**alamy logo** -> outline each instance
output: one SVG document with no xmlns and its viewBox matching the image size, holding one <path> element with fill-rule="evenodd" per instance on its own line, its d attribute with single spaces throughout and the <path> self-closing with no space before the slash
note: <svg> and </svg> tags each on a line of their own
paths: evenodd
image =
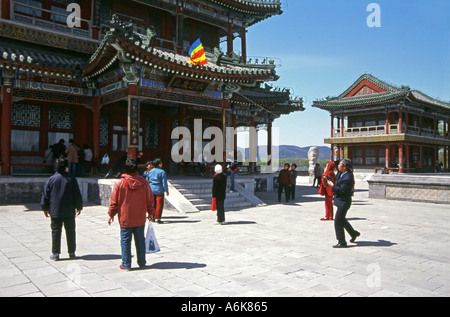
<svg viewBox="0 0 450 317">
<path fill-rule="evenodd" d="M 208 163 L 216 162 L 221 164 L 225 161 L 234 161 L 234 154 L 235 146 L 234 141 L 237 130 L 232 127 L 225 127 L 225 134 L 219 127 L 208 127 L 203 132 L 201 119 L 194 119 L 194 128 L 193 133 L 194 139 L 192 151 L 192 132 L 186 127 L 181 126 L 173 129 L 170 137 L 174 141 L 179 140 L 172 146 L 171 153 L 171 158 L 175 163 L 188 162 L 202 163 L 204 161 Z M 267 156 L 267 165 L 261 166 L 261 173 L 272 173 L 278 170 L 279 156 L 279 133 L 278 128 L 272 128 L 272 143 L 271 154 Z M 249 146 L 248 150 L 249 156 L 249 163 L 257 163 L 258 159 L 257 129 L 254 127 L 248 127 L 249 139 Z M 210 141 L 204 146 L 205 141 Z"/>
<path fill-rule="evenodd" d="M 67 6 L 66 11 L 71 12 L 68 16 L 66 21 L 68 26 L 72 28 L 75 27 L 81 27 L 81 8 L 79 4 L 75 3 L 71 3 Z"/>
<path fill-rule="evenodd" d="M 367 7 L 367 12 L 371 12 L 367 18 L 366 22 L 368 27 L 373 28 L 375 27 L 380 28 L 381 26 L 381 8 L 379 4 L 377 3 L 370 3 Z"/>
</svg>

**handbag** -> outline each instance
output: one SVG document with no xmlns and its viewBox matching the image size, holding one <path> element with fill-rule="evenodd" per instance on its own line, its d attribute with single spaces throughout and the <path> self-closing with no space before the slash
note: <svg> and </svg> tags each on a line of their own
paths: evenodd
<svg viewBox="0 0 450 317">
<path fill-rule="evenodd" d="M 151 253 L 155 253 L 160 251 L 160 248 L 156 238 L 155 232 L 153 226 L 151 222 L 148 223 L 148 225 L 145 240 L 145 244 L 146 252 L 147 254 Z"/>
<path fill-rule="evenodd" d="M 213 196 L 210 210 L 212 211 L 216 211 L 216 198 L 214 197 Z"/>
<path fill-rule="evenodd" d="M 320 184 L 320 186 L 318 190 L 318 194 L 322 195 L 320 196 L 325 196 L 326 190 L 324 185 L 322 184 Z"/>
</svg>

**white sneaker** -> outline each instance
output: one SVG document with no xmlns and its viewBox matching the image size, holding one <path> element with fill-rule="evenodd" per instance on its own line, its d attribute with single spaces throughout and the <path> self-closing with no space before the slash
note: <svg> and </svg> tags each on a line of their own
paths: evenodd
<svg viewBox="0 0 450 317">
<path fill-rule="evenodd" d="M 230 189 L 229 193 L 233 193 L 235 191 L 231 190 Z"/>
</svg>

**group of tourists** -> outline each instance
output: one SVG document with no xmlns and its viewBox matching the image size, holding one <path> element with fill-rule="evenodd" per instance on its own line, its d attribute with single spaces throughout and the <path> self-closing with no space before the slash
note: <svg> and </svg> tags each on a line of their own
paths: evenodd
<svg viewBox="0 0 450 317">
<path fill-rule="evenodd" d="M 164 204 L 164 194 L 169 195 L 167 177 L 159 158 L 147 163 L 147 169 L 141 177 L 138 173 L 138 165 L 135 159 L 128 158 L 125 162 L 120 180 L 115 183 L 111 194 L 108 212 L 109 217 L 108 224 L 112 223 L 117 214 L 121 230 L 121 239 L 122 261 L 120 268 L 126 270 L 131 269 L 131 239 L 135 240 L 138 266 L 145 267 L 145 241 L 144 230 L 147 219 L 160 223 Z M 56 173 L 48 179 L 44 186 L 41 203 L 45 216 L 51 218 L 52 244 L 51 260 L 58 260 L 61 252 L 61 236 L 63 226 L 66 234 L 69 257 L 74 260 L 76 248 L 75 219 L 76 215 L 80 215 L 83 205 L 82 197 L 77 180 L 69 173 L 70 167 L 67 157 L 61 156 L 55 162 Z"/>
<path fill-rule="evenodd" d="M 282 192 L 284 191 L 285 195 L 285 201 L 289 203 L 289 200 L 295 200 L 296 179 L 298 175 L 296 170 L 297 166 L 296 164 L 289 165 L 289 163 L 285 163 L 284 168 L 280 171 L 276 182 L 278 185 L 278 202 L 282 202 L 281 201 Z"/>
<path fill-rule="evenodd" d="M 351 206 L 355 182 L 352 165 L 349 159 L 336 160 L 334 161 L 329 161 L 324 171 L 318 163 L 315 165 L 313 187 L 319 187 L 318 193 L 325 197 L 325 216 L 319 220 L 325 221 L 328 220 L 334 220 L 336 238 L 339 242 L 332 247 L 339 248 L 343 248 L 347 247 L 344 230 L 351 236 L 350 242 L 354 243 L 361 234 L 353 228 L 346 218 L 346 215 Z M 285 194 L 285 200 L 287 203 L 291 199 L 295 199 L 295 192 L 297 172 L 296 171 L 297 166 L 293 164 L 284 163 L 284 168 L 280 171 L 277 179 L 278 189 L 278 202 L 280 202 L 283 190 Z M 337 208 L 335 216 L 334 214 L 333 199 L 334 204 Z M 340 154 L 336 150 L 335 154 L 336 158 Z M 335 175 L 335 169 L 337 169 L 337 173 Z"/>
<path fill-rule="evenodd" d="M 85 164 L 92 164 L 93 153 L 91 149 L 88 144 L 84 144 L 82 147 L 76 144 L 73 139 L 69 139 L 69 145 L 66 147 L 64 139 L 60 139 L 58 142 L 52 145 L 45 151 L 44 156 L 44 163 L 51 163 L 55 164 L 57 159 L 61 158 L 61 156 L 66 157 L 68 161 L 69 169 L 69 173 L 74 179 L 77 175 L 83 177 L 85 177 Z"/>
<path fill-rule="evenodd" d="M 145 240 L 144 231 L 146 219 L 160 224 L 164 205 L 164 193 L 167 197 L 169 193 L 167 178 L 160 159 L 147 162 L 147 169 L 142 176 L 138 174 L 138 161 L 127 157 L 120 180 L 115 183 L 111 194 L 108 212 L 109 217 L 108 224 L 112 223 L 117 214 L 120 227 L 122 261 L 120 268 L 126 270 L 131 269 L 131 241 L 134 237 L 139 268 L 146 265 L 145 255 Z M 45 184 L 41 199 L 41 206 L 46 217 L 51 217 L 52 251 L 51 260 L 58 260 L 61 252 L 61 242 L 62 226 L 65 229 L 69 258 L 76 259 L 75 217 L 80 214 L 83 208 L 83 200 L 76 178 L 70 174 L 70 166 L 67 157 L 61 156 L 55 162 L 56 173 L 49 178 Z M 354 180 L 353 171 L 350 160 L 344 159 L 340 161 L 329 162 L 322 176 L 319 193 L 325 197 L 326 216 L 320 220 L 334 220 L 338 244 L 333 247 L 342 248 L 347 246 L 344 229 L 351 235 L 350 243 L 354 241 L 361 234 L 355 230 L 346 219 L 346 215 L 351 205 L 354 186 Z M 212 193 L 213 203 L 210 210 L 217 210 L 217 224 L 225 224 L 224 204 L 226 196 L 227 176 L 223 171 L 223 166 L 217 163 L 212 184 Z M 286 201 L 295 198 L 296 165 L 285 164 L 279 175 L 277 182 L 279 184 L 278 201 L 281 201 L 281 194 L 284 189 Z M 235 166 L 230 164 L 226 167 L 227 173 L 236 172 Z M 332 196 L 337 210 L 334 219 L 333 214 Z M 230 187 L 234 190 L 234 176 Z M 333 173 L 337 165 L 337 174 Z"/>
</svg>

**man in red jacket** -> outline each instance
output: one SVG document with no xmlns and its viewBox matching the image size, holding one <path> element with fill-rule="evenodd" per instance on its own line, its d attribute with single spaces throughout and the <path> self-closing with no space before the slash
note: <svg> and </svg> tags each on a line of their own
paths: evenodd
<svg viewBox="0 0 450 317">
<path fill-rule="evenodd" d="M 279 175 L 277 179 L 278 189 L 278 202 L 281 202 L 281 198 L 282 192 L 284 189 L 286 202 L 290 201 L 289 200 L 290 193 L 291 179 L 291 172 L 289 171 L 290 165 L 287 163 L 284 164 L 284 169 L 279 172 Z"/>
<path fill-rule="evenodd" d="M 144 231 L 146 220 L 146 212 L 148 215 L 148 219 L 151 220 L 155 212 L 153 196 L 148 182 L 137 173 L 138 167 L 136 160 L 132 159 L 127 159 L 121 179 L 116 183 L 113 189 L 110 200 L 110 205 L 108 213 L 110 217 L 108 221 L 109 226 L 113 220 L 115 215 L 118 215 L 121 232 L 122 263 L 119 268 L 127 270 L 131 269 L 131 244 L 132 236 L 134 235 L 137 257 L 137 262 L 140 267 L 144 267 L 146 263 L 145 254 L 145 235 Z"/>
</svg>

